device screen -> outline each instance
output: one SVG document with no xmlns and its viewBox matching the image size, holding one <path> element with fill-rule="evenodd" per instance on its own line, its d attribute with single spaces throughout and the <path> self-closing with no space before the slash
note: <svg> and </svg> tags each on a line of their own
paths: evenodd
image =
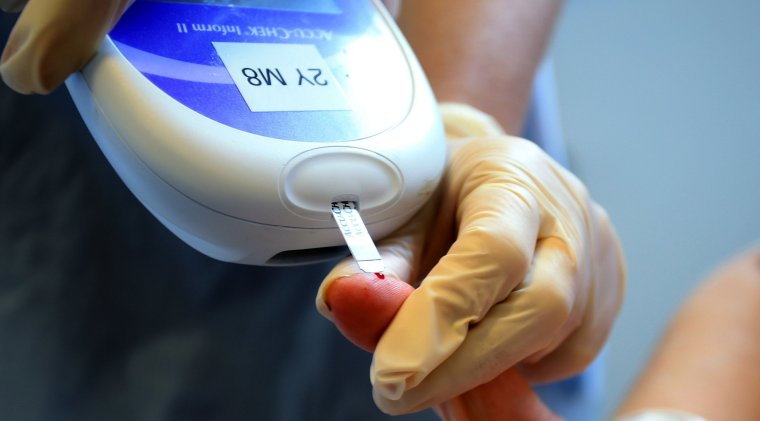
<svg viewBox="0 0 760 421">
<path fill-rule="evenodd" d="M 277 10 L 283 10 L 313 13 L 341 13 L 334 0 L 164 0 L 162 1 L 197 4 L 234 6 L 259 8 Z"/>
<path fill-rule="evenodd" d="M 278 139 L 315 142 L 352 140 L 366 138 L 395 126 L 407 116 L 414 92 L 409 66 L 395 36 L 372 0 L 136 0 L 109 35 L 115 46 L 130 63 L 164 93 L 198 113 L 222 124 L 252 133 Z"/>
</svg>

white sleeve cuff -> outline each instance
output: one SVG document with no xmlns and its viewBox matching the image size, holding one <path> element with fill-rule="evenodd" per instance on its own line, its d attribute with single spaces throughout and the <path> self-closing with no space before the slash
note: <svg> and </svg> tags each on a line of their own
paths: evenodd
<svg viewBox="0 0 760 421">
<path fill-rule="evenodd" d="M 683 411 L 667 409 L 651 409 L 625 414 L 616 418 L 615 421 L 708 421 L 706 418 Z"/>
</svg>

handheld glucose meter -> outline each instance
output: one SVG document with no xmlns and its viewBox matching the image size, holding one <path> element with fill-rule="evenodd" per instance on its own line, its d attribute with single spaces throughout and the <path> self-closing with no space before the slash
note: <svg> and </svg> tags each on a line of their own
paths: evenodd
<svg viewBox="0 0 760 421">
<path fill-rule="evenodd" d="M 344 242 L 331 214 L 331 203 L 343 201 L 355 203 L 371 237 L 381 238 L 406 222 L 433 193 L 444 168 L 445 152 L 444 134 L 434 97 L 409 47 L 378 0 L 137 0 L 107 37 L 93 61 L 65 82 L 82 116 L 108 160 L 138 199 L 171 231 L 194 248 L 216 259 L 249 264 L 274 265 L 301 263 L 329 258 Z"/>
</svg>

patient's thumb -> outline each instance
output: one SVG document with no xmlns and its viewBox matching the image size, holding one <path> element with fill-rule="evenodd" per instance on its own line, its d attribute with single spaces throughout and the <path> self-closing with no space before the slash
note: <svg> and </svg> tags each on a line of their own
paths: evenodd
<svg viewBox="0 0 760 421">
<path fill-rule="evenodd" d="M 360 273 L 335 279 L 330 284 L 324 296 L 325 303 L 329 311 L 331 318 L 338 329 L 346 338 L 359 347 L 370 352 L 375 348 L 380 338 L 400 307 L 414 289 L 408 284 L 392 277 L 379 274 Z"/>
</svg>

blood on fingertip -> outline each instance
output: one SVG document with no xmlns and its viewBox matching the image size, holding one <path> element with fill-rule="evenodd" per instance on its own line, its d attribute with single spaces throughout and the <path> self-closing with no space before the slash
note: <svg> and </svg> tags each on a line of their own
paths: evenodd
<svg viewBox="0 0 760 421">
<path fill-rule="evenodd" d="M 385 279 L 385 275 L 383 273 L 377 272 L 376 271 L 375 276 L 378 278 L 382 280 Z"/>
</svg>

